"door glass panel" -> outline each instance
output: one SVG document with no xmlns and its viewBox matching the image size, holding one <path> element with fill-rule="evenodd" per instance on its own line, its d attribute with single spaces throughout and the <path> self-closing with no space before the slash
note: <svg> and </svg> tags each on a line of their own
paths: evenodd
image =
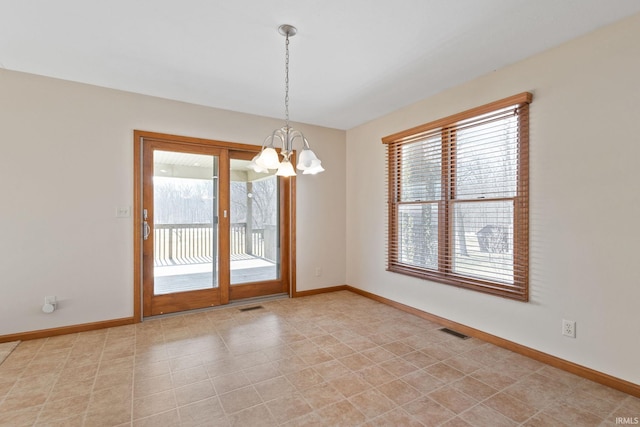
<svg viewBox="0 0 640 427">
<path fill-rule="evenodd" d="M 158 295 L 197 290 L 218 288 L 218 280 L 218 157 L 215 156 L 155 150 L 154 155 L 154 174 L 153 178 L 154 210 L 154 294 Z"/>
<path fill-rule="evenodd" d="M 230 197 L 231 201 L 230 234 L 231 285 L 253 282 L 258 282 L 279 279 L 280 273 L 279 208 L 279 201 L 278 180 L 274 173 L 257 173 L 247 168 L 250 162 L 245 160 L 231 159 L 231 188 Z"/>
</svg>

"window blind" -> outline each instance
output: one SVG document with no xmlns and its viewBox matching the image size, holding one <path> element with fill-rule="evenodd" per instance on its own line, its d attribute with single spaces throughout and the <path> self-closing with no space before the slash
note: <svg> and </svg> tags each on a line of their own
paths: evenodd
<svg viewBox="0 0 640 427">
<path fill-rule="evenodd" d="M 528 300 L 528 108 L 532 94 L 525 93 L 383 138 L 387 148 L 388 227 L 387 232 L 387 270 L 521 300 Z"/>
</svg>

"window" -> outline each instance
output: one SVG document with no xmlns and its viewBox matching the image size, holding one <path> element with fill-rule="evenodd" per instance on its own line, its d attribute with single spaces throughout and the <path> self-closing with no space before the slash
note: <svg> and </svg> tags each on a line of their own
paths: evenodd
<svg viewBox="0 0 640 427">
<path fill-rule="evenodd" d="M 382 138 L 387 147 L 388 197 L 388 239 L 387 270 L 523 301 L 528 301 L 528 106 L 532 98 L 531 93 L 524 93 Z"/>
</svg>

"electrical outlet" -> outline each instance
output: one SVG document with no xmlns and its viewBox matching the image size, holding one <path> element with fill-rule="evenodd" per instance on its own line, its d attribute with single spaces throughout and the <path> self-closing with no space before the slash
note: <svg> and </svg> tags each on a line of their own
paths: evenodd
<svg viewBox="0 0 640 427">
<path fill-rule="evenodd" d="M 573 338 L 576 338 L 576 323 L 575 321 L 563 319 L 562 322 L 562 335 Z"/>
<path fill-rule="evenodd" d="M 321 267 L 316 267 L 315 270 L 315 275 L 316 277 L 320 277 L 322 275 L 322 271 Z"/>
</svg>

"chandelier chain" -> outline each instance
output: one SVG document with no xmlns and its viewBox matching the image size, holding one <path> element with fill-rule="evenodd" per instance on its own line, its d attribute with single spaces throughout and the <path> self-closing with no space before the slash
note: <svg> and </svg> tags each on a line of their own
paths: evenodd
<svg viewBox="0 0 640 427">
<path fill-rule="evenodd" d="M 294 142 L 298 141 L 302 143 L 302 150 L 298 155 L 296 168 L 306 174 L 316 174 L 324 171 L 321 162 L 309 147 L 309 143 L 301 131 L 290 128 L 289 105 L 289 67 L 290 57 L 289 46 L 290 38 L 297 34 L 297 29 L 290 25 L 281 25 L 277 31 L 286 38 L 285 45 L 285 115 L 286 121 L 285 126 L 274 130 L 271 135 L 265 138 L 260 152 L 251 160 L 249 168 L 258 173 L 267 173 L 273 169 L 277 169 L 276 175 L 282 177 L 288 177 L 297 175 L 291 160 Z M 276 145 L 282 145 L 278 154 Z M 278 159 L 282 155 L 282 162 Z"/>
<path fill-rule="evenodd" d="M 285 45 L 286 49 L 285 60 L 285 107 L 286 127 L 288 130 L 289 126 L 289 35 L 287 32 Z"/>
</svg>

